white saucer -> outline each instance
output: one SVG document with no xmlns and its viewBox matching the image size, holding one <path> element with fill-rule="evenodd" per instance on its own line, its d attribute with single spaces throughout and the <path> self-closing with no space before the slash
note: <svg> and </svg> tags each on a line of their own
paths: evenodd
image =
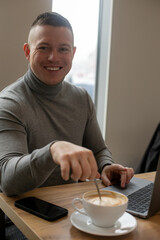
<svg viewBox="0 0 160 240">
<path fill-rule="evenodd" d="M 89 217 L 83 215 L 76 211 L 73 213 L 72 214 L 70 219 L 73 226 L 82 231 L 90 234 L 102 236 L 117 236 L 127 234 L 134 230 L 136 228 L 137 224 L 136 220 L 133 216 L 126 212 L 124 214 L 115 224 L 113 227 L 107 228 L 99 227 L 94 225 Z"/>
</svg>

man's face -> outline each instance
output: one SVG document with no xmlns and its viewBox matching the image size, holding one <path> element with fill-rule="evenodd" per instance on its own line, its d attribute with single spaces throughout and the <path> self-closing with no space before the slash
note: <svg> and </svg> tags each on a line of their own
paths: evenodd
<svg viewBox="0 0 160 240">
<path fill-rule="evenodd" d="M 49 85 L 55 85 L 62 81 L 71 68 L 74 55 L 76 49 L 73 45 L 73 37 L 71 32 L 68 28 L 64 27 L 55 27 L 48 25 L 42 26 L 37 26 L 31 29 L 29 36 L 29 43 L 24 45 L 24 51 L 27 58 L 30 64 L 31 69 L 38 79 L 45 83 Z"/>
</svg>

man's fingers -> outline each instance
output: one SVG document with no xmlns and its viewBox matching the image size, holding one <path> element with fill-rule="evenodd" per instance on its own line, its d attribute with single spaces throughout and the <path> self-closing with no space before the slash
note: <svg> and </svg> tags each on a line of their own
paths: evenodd
<svg viewBox="0 0 160 240">
<path fill-rule="evenodd" d="M 88 179 L 92 180 L 93 179 L 97 177 L 98 175 L 99 177 L 98 170 L 98 169 L 96 161 L 92 152 L 90 151 L 88 155 L 88 160 L 90 168 L 90 175 L 89 173 Z"/>
<path fill-rule="evenodd" d="M 62 178 L 66 181 L 69 179 L 70 167 L 69 163 L 66 161 L 61 161 L 60 165 L 61 173 Z"/>
<path fill-rule="evenodd" d="M 102 175 L 101 177 L 102 181 L 105 186 L 111 186 L 112 185 L 110 181 L 106 175 Z"/>
<path fill-rule="evenodd" d="M 102 181 L 105 186 L 111 186 L 112 185 L 110 180 L 108 176 L 105 171 L 102 171 L 101 177 Z"/>
<path fill-rule="evenodd" d="M 82 171 L 80 178 L 78 178 L 82 181 L 83 181 L 90 178 L 91 172 L 91 165 L 90 167 L 89 163 L 87 159 L 82 159 L 84 160 L 80 160 L 80 166 L 82 170 L 81 173 Z"/>
<path fill-rule="evenodd" d="M 121 178 L 121 187 L 124 188 L 127 182 L 127 172 L 126 171 L 122 171 L 120 172 Z"/>
<path fill-rule="evenodd" d="M 126 184 L 128 184 L 133 176 L 134 174 L 134 172 L 132 168 L 126 168 L 125 171 L 122 171 L 120 172 L 121 176 L 121 187 L 123 187 L 124 188 Z"/>
<path fill-rule="evenodd" d="M 127 168 L 127 175 L 126 184 L 128 184 L 133 176 L 134 176 L 134 172 L 132 168 Z"/>
<path fill-rule="evenodd" d="M 111 164 L 113 165 L 108 165 L 104 167 L 101 175 L 103 183 L 108 186 L 109 186 L 109 180 L 111 184 L 110 185 L 115 183 L 119 181 L 121 181 L 121 187 L 124 188 L 126 184 L 128 184 L 133 176 L 134 175 L 134 171 L 133 168 L 131 168 L 123 167 L 122 165 L 118 164 Z"/>
<path fill-rule="evenodd" d="M 100 178 L 100 174 L 101 173 L 97 172 L 96 177 L 96 179 L 99 179 Z"/>
<path fill-rule="evenodd" d="M 71 173 L 71 178 L 76 181 L 79 180 L 82 174 L 82 169 L 80 164 L 79 161 L 75 160 L 77 159 L 72 159 L 71 162 L 71 167 L 70 165 Z"/>
<path fill-rule="evenodd" d="M 91 150 L 85 148 L 74 144 L 62 141 L 61 141 L 53 143 L 50 148 L 52 157 L 55 163 L 60 165 L 61 171 L 61 175 L 64 180 L 68 180 L 70 176 L 69 177 L 71 171 L 71 178 L 74 180 L 79 180 L 93 179 L 99 176 L 97 164 L 94 156 Z"/>
<path fill-rule="evenodd" d="M 60 162 L 61 174 L 61 175 L 64 180 L 68 180 L 70 176 L 71 173 L 71 178 L 76 181 L 79 180 L 82 174 L 82 169 L 80 164 L 74 156 L 67 156 L 67 157 L 65 156 L 63 161 Z"/>
<path fill-rule="evenodd" d="M 97 165 L 94 157 L 91 151 L 88 151 L 80 157 L 78 161 L 74 160 L 71 165 L 72 173 L 71 177 L 73 178 L 73 174 L 77 178 L 83 181 L 87 179 L 93 179 L 97 177 L 97 176 L 99 177 Z M 78 162 L 78 165 L 74 163 Z M 79 173 L 78 171 L 79 169 Z"/>
</svg>

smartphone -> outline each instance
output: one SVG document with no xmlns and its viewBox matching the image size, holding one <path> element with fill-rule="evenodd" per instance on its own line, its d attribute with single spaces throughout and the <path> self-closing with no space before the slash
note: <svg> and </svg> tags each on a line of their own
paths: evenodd
<svg viewBox="0 0 160 240">
<path fill-rule="evenodd" d="M 64 208 L 50 203 L 35 197 L 28 197 L 15 201 L 15 206 L 28 212 L 44 219 L 49 221 L 53 221 L 65 216 L 68 214 L 68 210 Z"/>
</svg>

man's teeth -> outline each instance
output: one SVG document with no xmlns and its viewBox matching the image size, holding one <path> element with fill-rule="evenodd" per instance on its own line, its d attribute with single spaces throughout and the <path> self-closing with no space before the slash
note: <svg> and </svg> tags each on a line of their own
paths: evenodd
<svg viewBox="0 0 160 240">
<path fill-rule="evenodd" d="M 47 67 L 47 70 L 54 71 L 56 71 L 60 69 L 60 67 Z"/>
</svg>

